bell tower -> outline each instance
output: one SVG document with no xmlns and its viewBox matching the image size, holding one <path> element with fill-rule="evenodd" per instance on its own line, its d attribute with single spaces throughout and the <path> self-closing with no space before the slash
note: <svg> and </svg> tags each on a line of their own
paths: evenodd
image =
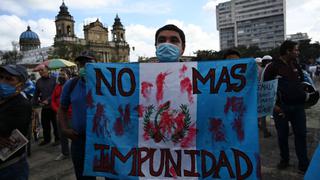
<svg viewBox="0 0 320 180">
<path fill-rule="evenodd" d="M 119 16 L 118 18 L 118 14 L 117 14 L 114 20 L 115 20 L 113 25 L 112 34 L 112 41 L 117 42 L 126 42 L 125 35 L 125 30 L 121 22 Z"/>
<path fill-rule="evenodd" d="M 75 37 L 74 30 L 74 22 L 75 22 L 73 18 L 68 11 L 68 7 L 64 4 L 64 1 L 60 7 L 60 10 L 58 14 L 55 18 L 56 32 L 55 41 L 73 41 Z"/>
</svg>

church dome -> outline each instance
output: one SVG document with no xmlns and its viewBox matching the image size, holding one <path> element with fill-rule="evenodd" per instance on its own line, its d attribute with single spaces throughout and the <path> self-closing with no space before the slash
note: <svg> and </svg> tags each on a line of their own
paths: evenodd
<svg viewBox="0 0 320 180">
<path fill-rule="evenodd" d="M 20 50 L 24 51 L 34 49 L 36 49 L 40 47 L 40 40 L 38 36 L 35 32 L 31 31 L 30 26 L 28 26 L 26 31 L 21 34 L 19 39 L 20 49 Z"/>
<path fill-rule="evenodd" d="M 28 40 L 26 39 L 33 40 L 37 40 L 35 39 L 39 40 L 39 38 L 37 34 L 35 32 L 31 31 L 30 26 L 28 26 L 26 31 L 21 34 L 20 36 L 20 40 L 24 39 Z"/>
</svg>

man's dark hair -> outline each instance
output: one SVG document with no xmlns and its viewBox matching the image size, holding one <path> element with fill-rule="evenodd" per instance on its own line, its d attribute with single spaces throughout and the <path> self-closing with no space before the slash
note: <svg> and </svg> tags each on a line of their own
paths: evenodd
<svg viewBox="0 0 320 180">
<path fill-rule="evenodd" d="M 172 24 L 168 24 L 160 28 L 156 31 L 155 38 L 155 45 L 157 45 L 157 39 L 161 31 L 170 30 L 170 31 L 174 31 L 178 33 L 182 41 L 182 47 L 184 50 L 185 46 L 185 35 L 183 31 L 179 28 L 176 26 Z"/>
<path fill-rule="evenodd" d="M 280 47 L 280 56 L 286 55 L 286 54 L 288 50 L 291 51 L 293 50 L 296 45 L 298 45 L 298 43 L 290 40 L 287 40 L 283 42 Z"/>
<path fill-rule="evenodd" d="M 240 57 L 241 57 L 240 54 L 241 53 L 237 50 L 233 48 L 229 49 L 228 49 L 224 52 L 223 57 L 224 60 L 225 58 L 226 60 L 227 56 L 232 55 L 236 55 Z"/>
<path fill-rule="evenodd" d="M 75 58 L 75 60 L 73 61 L 78 62 L 83 66 L 87 63 L 93 62 L 97 62 L 96 61 L 94 54 L 90 51 L 84 50 L 86 51 L 81 52 L 79 56 Z"/>
</svg>

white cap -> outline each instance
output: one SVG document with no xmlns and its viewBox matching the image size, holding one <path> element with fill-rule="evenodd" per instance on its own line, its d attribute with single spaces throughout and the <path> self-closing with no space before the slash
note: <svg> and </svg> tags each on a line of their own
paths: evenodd
<svg viewBox="0 0 320 180">
<path fill-rule="evenodd" d="M 265 55 L 265 57 L 264 55 L 262 59 L 265 60 L 272 60 L 272 57 L 269 55 Z"/>
<path fill-rule="evenodd" d="M 256 63 L 261 63 L 262 62 L 262 58 L 258 57 L 256 58 L 255 59 Z"/>
</svg>

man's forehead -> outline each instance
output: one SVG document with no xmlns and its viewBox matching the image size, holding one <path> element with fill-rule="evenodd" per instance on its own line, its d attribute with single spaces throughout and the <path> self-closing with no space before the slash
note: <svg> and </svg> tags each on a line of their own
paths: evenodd
<svg viewBox="0 0 320 180">
<path fill-rule="evenodd" d="M 163 30 L 165 31 L 161 31 L 158 36 L 158 38 L 161 37 L 176 37 L 180 39 L 181 39 L 178 32 L 170 30 Z"/>
</svg>

